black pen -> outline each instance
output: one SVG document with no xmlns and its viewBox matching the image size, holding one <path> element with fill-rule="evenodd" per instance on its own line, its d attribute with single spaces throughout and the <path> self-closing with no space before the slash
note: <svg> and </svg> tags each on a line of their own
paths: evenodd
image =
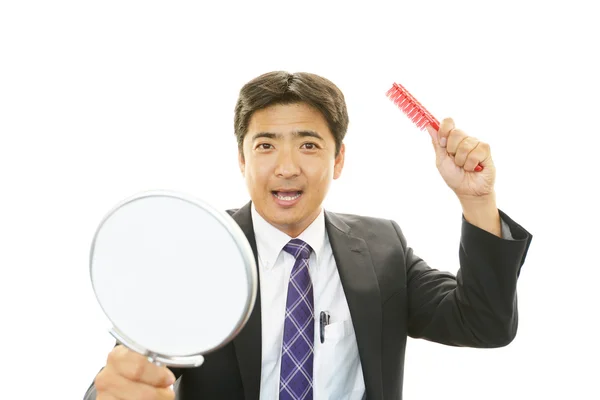
<svg viewBox="0 0 600 400">
<path fill-rule="evenodd" d="M 329 324 L 330 320 L 330 315 L 328 311 L 321 311 L 320 316 L 320 339 L 321 343 L 324 343 L 325 337 L 324 335 L 325 331 L 325 327 Z"/>
</svg>

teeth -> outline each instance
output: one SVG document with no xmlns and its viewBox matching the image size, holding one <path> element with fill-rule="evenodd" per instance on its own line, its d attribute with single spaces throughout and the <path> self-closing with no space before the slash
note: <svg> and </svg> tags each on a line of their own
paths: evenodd
<svg viewBox="0 0 600 400">
<path fill-rule="evenodd" d="M 282 196 L 278 194 L 276 194 L 276 197 L 279 199 L 286 201 L 291 201 L 296 199 L 300 197 L 300 193 L 296 194 L 298 195 L 292 196 Z"/>
</svg>

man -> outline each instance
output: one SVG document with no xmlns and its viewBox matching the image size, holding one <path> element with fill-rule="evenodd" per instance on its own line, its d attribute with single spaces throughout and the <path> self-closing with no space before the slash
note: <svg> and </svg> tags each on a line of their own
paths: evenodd
<svg viewBox="0 0 600 400">
<path fill-rule="evenodd" d="M 110 353 L 104 367 L 85 397 L 91 400 L 97 391 L 97 400 L 150 398 L 173 399 L 176 394 L 168 388 L 178 378 L 177 399 L 402 399 L 404 357 L 407 335 L 448 345 L 487 348 L 505 346 L 514 339 L 517 328 L 516 285 L 532 236 L 497 208 L 494 189 L 495 169 L 489 146 L 456 128 L 451 119 L 445 119 L 437 132 L 428 127 L 441 176 L 460 201 L 463 213 L 459 271 L 457 276 L 431 268 L 409 248 L 398 224 L 389 220 L 338 214 L 323 210 L 322 204 L 332 181 L 341 175 L 346 151 L 343 141 L 349 121 L 342 92 L 331 82 L 314 74 L 274 72 L 255 78 L 242 88 L 235 110 L 234 126 L 239 148 L 239 164 L 252 200 L 240 209 L 229 212 L 244 231 L 254 251 L 259 271 L 259 295 L 248 323 L 232 342 L 207 356 L 199 368 L 181 369 L 158 367 L 118 344 Z M 480 172 L 473 171 L 479 163 L 485 168 Z M 328 320 L 321 330 L 321 318 Z"/>
</svg>

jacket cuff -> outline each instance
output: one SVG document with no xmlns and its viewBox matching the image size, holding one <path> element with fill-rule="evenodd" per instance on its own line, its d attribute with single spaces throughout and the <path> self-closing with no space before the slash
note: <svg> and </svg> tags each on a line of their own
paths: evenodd
<svg viewBox="0 0 600 400">
<path fill-rule="evenodd" d="M 497 260 L 504 260 L 503 264 L 508 263 L 514 265 L 517 269 L 517 277 L 520 273 L 520 270 L 524 262 L 533 236 L 524 228 L 513 220 L 505 213 L 501 210 L 499 210 L 502 223 L 507 227 L 512 238 L 506 237 L 501 238 L 470 223 L 462 215 L 461 246 L 465 249 L 469 249 L 469 252 L 481 253 L 484 252 L 488 254 L 478 254 L 486 258 L 491 257 Z M 505 236 L 504 227 L 502 236 Z"/>
</svg>

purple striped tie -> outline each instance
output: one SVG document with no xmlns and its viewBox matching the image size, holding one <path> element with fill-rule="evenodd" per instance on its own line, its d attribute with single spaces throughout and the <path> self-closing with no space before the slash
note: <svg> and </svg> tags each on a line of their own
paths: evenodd
<svg viewBox="0 0 600 400">
<path fill-rule="evenodd" d="M 283 249 L 297 258 L 291 273 L 288 289 L 283 339 L 280 380 L 280 400 L 313 400 L 313 395 L 312 383 L 313 371 L 314 318 L 313 289 L 308 268 L 311 247 L 300 239 L 292 239 Z"/>
</svg>

